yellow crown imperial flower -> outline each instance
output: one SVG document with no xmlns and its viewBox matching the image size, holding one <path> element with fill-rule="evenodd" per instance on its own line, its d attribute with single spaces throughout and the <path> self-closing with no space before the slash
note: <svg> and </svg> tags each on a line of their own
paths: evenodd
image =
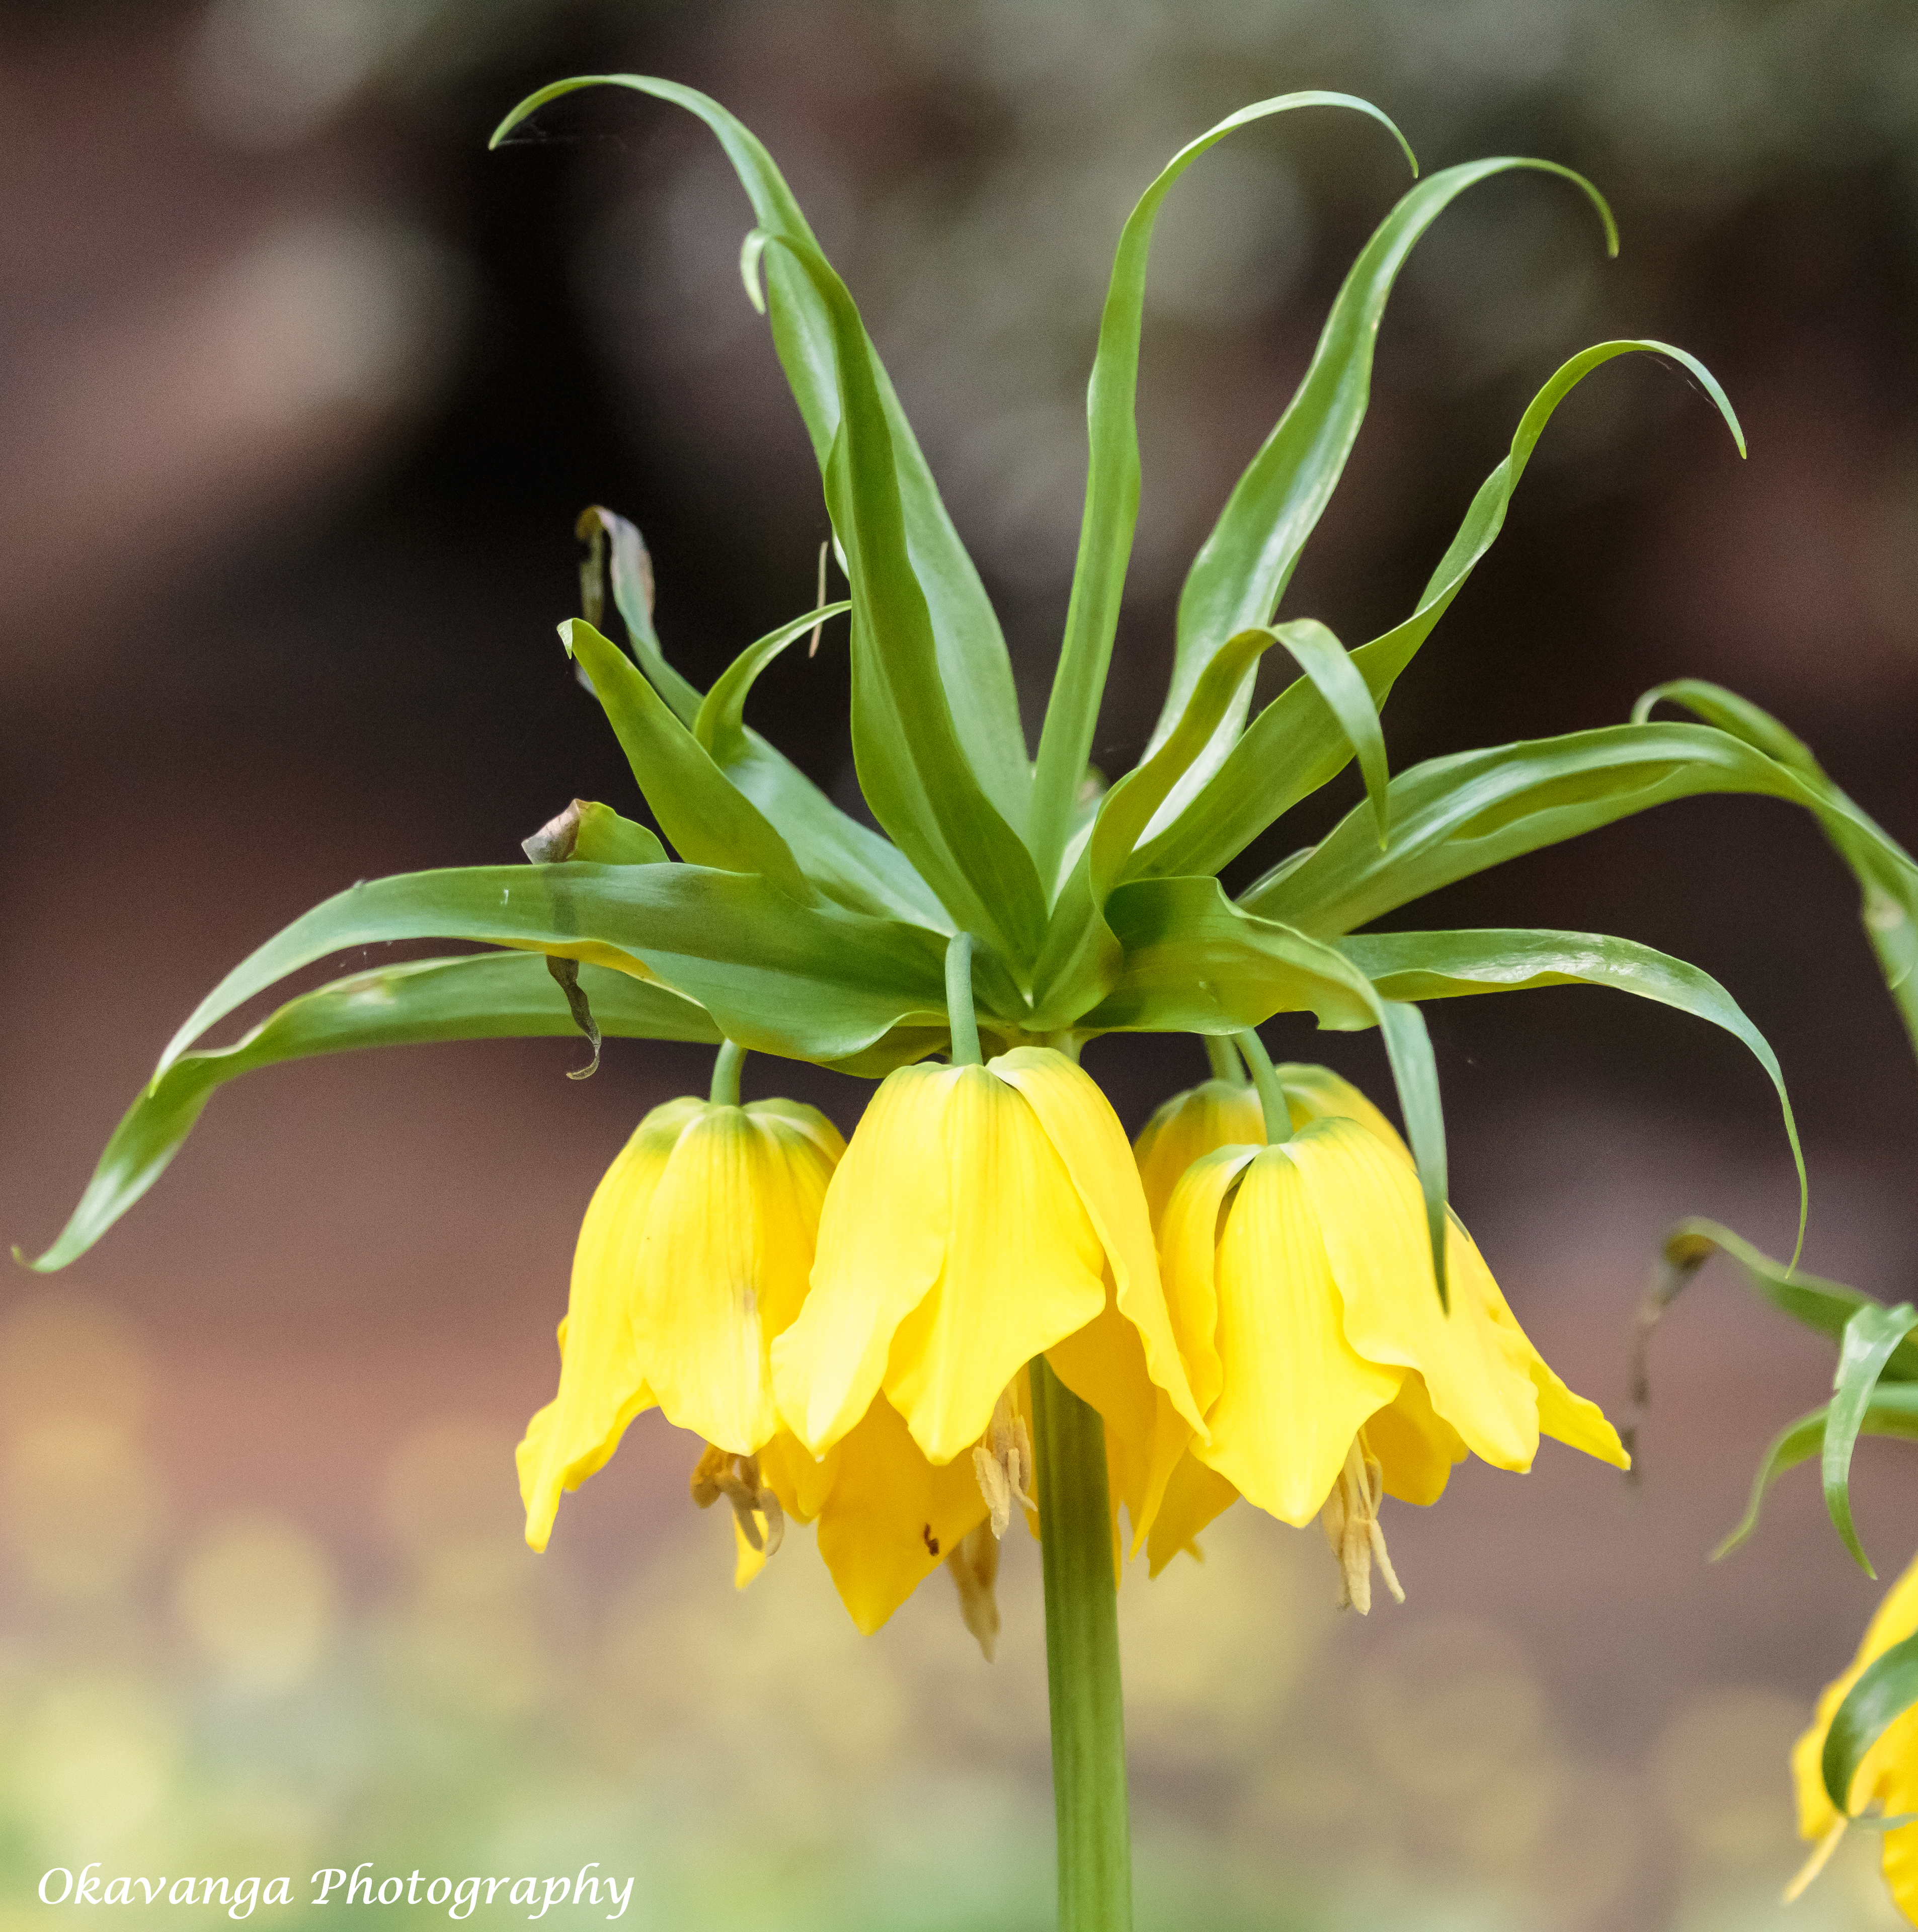
<svg viewBox="0 0 1918 1932">
<path fill-rule="evenodd" d="M 1319 1516 L 1340 1563 L 1343 1602 L 1368 1609 L 1373 1563 L 1399 1595 L 1377 1520 L 1382 1496 L 1427 1504 L 1443 1492 L 1452 1466 L 1469 1452 L 1508 1470 L 1529 1468 L 1542 1432 L 1622 1467 L 1628 1460 L 1615 1432 L 1596 1406 L 1569 1390 L 1525 1337 L 1470 1237 L 1454 1217 L 1448 1231 L 1448 1312 L 1435 1293 L 1422 1198 L 1412 1156 L 1382 1114 L 1347 1084 L 1322 1069 L 1273 1069 L 1262 1068 L 1299 1130 L 1279 1144 L 1226 1144 L 1199 1156 L 1176 1183 L 1160 1224 L 1160 1243 L 1167 1301 L 1210 1439 L 1195 1444 L 1172 1478 L 1151 1542 L 1154 1571 L 1238 1495 L 1295 1526 Z M 1249 1054 L 1264 1060 L 1253 1036 L 1241 1036 Z"/>
<path fill-rule="evenodd" d="M 773 1344 L 773 1376 L 781 1417 L 811 1454 L 822 1457 L 845 1439 L 882 1394 L 932 1465 L 973 1468 L 975 1447 L 998 1463 L 1009 1492 L 1018 1480 L 1016 1430 L 1001 1401 L 1028 1361 L 1046 1354 L 1061 1381 L 1127 1439 L 1115 1474 L 1140 1534 L 1157 1499 L 1148 1490 L 1156 1439 L 1158 1487 L 1184 1442 L 1203 1430 L 1166 1314 L 1143 1193 L 1123 1130 L 1100 1090 L 1070 1058 L 1050 1048 L 1018 1047 L 984 1065 L 918 1064 L 889 1074 L 866 1110 L 826 1197 L 810 1294 L 799 1316 Z M 989 1474 L 1001 1522 L 1010 1513 Z"/>
<path fill-rule="evenodd" d="M 568 1312 L 558 1330 L 563 1365 L 557 1397 L 533 1417 L 517 1454 L 529 1544 L 545 1549 L 563 1491 L 572 1490 L 608 1460 L 632 1418 L 656 1403 L 671 1422 L 701 1435 L 721 1456 L 708 1476 L 726 1473 L 734 1490 L 757 1489 L 757 1474 L 724 1460 L 755 1458 L 777 1429 L 768 1350 L 794 1318 L 805 1296 L 821 1204 L 845 1143 L 830 1122 L 812 1108 L 780 1099 L 739 1104 L 681 1097 L 650 1112 L 598 1185 L 587 1209 L 575 1252 Z M 728 1048 L 715 1083 L 737 1094 L 737 1050 Z"/>
<path fill-rule="evenodd" d="M 1868 1666 L 1895 1645 L 1918 1634 L 1918 1562 L 1913 1562 L 1888 1592 L 1871 1620 L 1851 1665 L 1820 1694 L 1813 1723 L 1795 1743 L 1790 1756 L 1800 1835 L 1817 1847 L 1785 1892 L 1786 1903 L 1795 1899 L 1815 1877 L 1842 1838 L 1850 1821 L 1833 1806 L 1823 1780 L 1823 1760 L 1827 1736 L 1839 1706 Z M 1893 1719 L 1859 1760 L 1848 1796 L 1854 1814 L 1872 1806 L 1888 1818 L 1918 1813 L 1918 1705 Z M 1886 1883 L 1904 1918 L 1918 1925 L 1918 1823 L 1882 1832 L 1881 1869 Z"/>
</svg>

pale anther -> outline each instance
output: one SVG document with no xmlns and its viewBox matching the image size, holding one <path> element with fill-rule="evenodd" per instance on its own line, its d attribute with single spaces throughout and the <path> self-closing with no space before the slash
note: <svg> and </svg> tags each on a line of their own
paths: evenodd
<svg viewBox="0 0 1918 1932">
<path fill-rule="evenodd" d="M 1361 1615 L 1368 1615 L 1371 1604 L 1371 1570 L 1375 1562 L 1394 1600 L 1403 1603 L 1405 1594 L 1392 1568 L 1377 1514 L 1383 1496 L 1382 1466 L 1370 1453 L 1361 1430 L 1349 1450 L 1343 1468 L 1320 1514 L 1320 1522 L 1340 1570 L 1340 1609 L 1354 1608 Z"/>
<path fill-rule="evenodd" d="M 692 1498 L 700 1508 L 707 1508 L 724 1496 L 731 1505 L 741 1533 L 749 1548 L 770 1556 L 781 1546 L 784 1527 L 783 1510 L 775 1492 L 763 1483 L 756 1456 L 737 1455 L 708 1444 L 693 1473 L 690 1486 Z"/>
<path fill-rule="evenodd" d="M 1034 1472 L 1033 1448 L 1026 1420 L 1013 1408 L 1007 1392 L 1002 1392 L 995 1405 L 985 1436 L 973 1451 L 974 1464 L 982 1494 L 988 1506 L 989 1524 L 995 1539 L 1003 1538 L 1010 1523 L 1013 1504 L 1016 1502 L 1028 1509 L 1037 1508 L 1031 1492 Z"/>
</svg>

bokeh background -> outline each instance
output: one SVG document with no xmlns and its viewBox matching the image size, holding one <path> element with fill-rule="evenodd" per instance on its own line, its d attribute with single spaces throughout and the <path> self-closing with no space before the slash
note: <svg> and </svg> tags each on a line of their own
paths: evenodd
<svg viewBox="0 0 1918 1932">
<path fill-rule="evenodd" d="M 1347 477 L 1289 593 L 1349 643 L 1408 608 L 1532 392 L 1562 358 L 1613 334 L 1678 340 L 1730 391 L 1751 437 L 1741 465 L 1712 410 L 1677 371 L 1607 368 L 1555 420 L 1504 535 L 1394 698 L 1393 761 L 1623 718 L 1643 688 L 1697 674 L 1732 684 L 1796 725 L 1868 809 L 1918 836 L 1918 21 L 1906 0 L 17 0 L 0 15 L 0 1234 L 32 1250 L 56 1233 L 99 1148 L 167 1035 L 230 964 L 356 878 L 518 856 L 518 841 L 575 794 L 637 812 L 636 795 L 551 626 L 577 607 L 571 522 L 590 501 L 633 518 L 653 548 L 669 651 L 703 684 L 747 640 L 808 605 L 825 522 L 814 471 L 734 263 L 748 214 L 715 148 L 694 123 L 625 94 L 587 97 L 489 157 L 499 114 L 571 71 L 644 70 L 716 93 L 767 140 L 864 307 L 1001 610 L 1034 729 L 1063 612 L 1084 475 L 1082 394 L 1119 222 L 1163 160 L 1244 101 L 1305 86 L 1360 92 L 1398 118 L 1428 166 L 1499 150 L 1540 153 L 1586 170 L 1611 197 L 1624 250 L 1608 264 L 1588 208 L 1535 175 L 1475 190 L 1420 244 L 1381 342 L 1370 418 Z M 551 1552 L 520 1542 L 512 1449 L 551 1389 L 571 1241 L 592 1184 L 639 1113 L 704 1083 L 703 1055 L 615 1043 L 594 1081 L 566 1042 L 413 1050 L 276 1071 L 224 1092 L 159 1190 L 68 1276 L 0 1289 L 0 1928 L 44 1923 L 44 1870 L 104 1860 L 109 1874 L 293 1874 L 370 1861 L 377 1875 L 569 1871 L 594 1858 L 635 1884 L 627 1922 L 675 1931 L 1040 1927 L 1049 1923 L 1050 1804 L 1036 1562 L 1009 1544 L 998 1663 L 984 1665 L 941 1578 L 862 1641 L 800 1535 L 742 1598 L 728 1531 L 686 1500 L 693 1446 L 655 1418 L 564 1508 Z M 1843 1559 L 1805 1472 L 1789 1479 L 1753 1546 L 1720 1565 L 1754 1459 L 1774 1428 L 1816 1402 L 1829 1358 L 1718 1271 L 1703 1276 L 1659 1333 L 1636 1488 L 1550 1445 L 1524 1478 L 1469 1468 L 1387 1528 L 1412 1599 L 1340 1620 L 1317 1534 L 1233 1512 L 1205 1539 L 1207 1560 L 1124 1591 L 1142 1924 L 1148 1928 L 1820 1932 L 1895 1923 L 1856 1843 L 1787 1918 L 1775 1903 L 1797 1856 L 1783 1755 L 1817 1688 L 1848 1657 L 1877 1590 Z M 1454 1194 L 1523 1319 L 1573 1384 L 1626 1414 L 1629 1329 L 1661 1230 L 1708 1213 L 1787 1249 L 1791 1171 L 1763 1076 L 1730 1042 L 1637 1002 L 1555 992 L 1431 1009 L 1454 1142 Z M 1807 821 L 1743 800 L 1672 808 L 1451 890 L 1418 921 L 1610 929 L 1718 974 L 1776 1042 L 1803 1124 L 1814 1193 L 1808 1262 L 1895 1299 L 1912 1291 L 1918 1081 L 1858 930 L 1850 885 Z M 1141 400 L 1145 502 L 1099 757 L 1135 757 L 1156 710 L 1182 567 L 1302 370 L 1327 301 L 1403 177 L 1376 129 L 1340 116 L 1295 116 L 1242 136 L 1196 170 L 1160 225 Z M 763 724 L 842 800 L 853 798 L 843 651 L 779 664 L 755 700 Z M 1187 1046 L 1109 1042 L 1091 1054 L 1130 1126 L 1201 1065 Z M 1860 1522 L 1881 1566 L 1911 1556 L 1909 1454 L 1861 1452 Z M 863 1090 L 761 1060 L 748 1092 L 811 1097 L 851 1127 Z M 1267 1029 L 1274 1050 L 1328 1060 L 1379 1091 L 1376 1044 Z M 1325 821 L 1288 823 L 1246 876 Z"/>
</svg>

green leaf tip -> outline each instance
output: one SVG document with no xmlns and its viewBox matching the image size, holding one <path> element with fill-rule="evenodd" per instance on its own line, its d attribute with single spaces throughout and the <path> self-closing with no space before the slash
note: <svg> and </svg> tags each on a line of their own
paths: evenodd
<svg viewBox="0 0 1918 1932">
<path fill-rule="evenodd" d="M 1820 1768 L 1826 1793 L 1841 1815 L 1853 1822 L 1860 1822 L 1850 1810 L 1850 1789 L 1862 1760 L 1891 1724 L 1918 1701 L 1918 1636 L 1913 1636 L 1889 1647 L 1862 1672 L 1833 1715 L 1822 1754 Z M 1895 1821 L 1874 1821 L 1883 1829 Z"/>
<path fill-rule="evenodd" d="M 542 107 L 568 93 L 590 86 L 614 83 L 619 76 L 605 75 L 576 76 L 550 83 L 525 98 L 506 114 L 490 136 L 487 146 L 490 152 L 503 144 L 513 131 Z"/>
</svg>

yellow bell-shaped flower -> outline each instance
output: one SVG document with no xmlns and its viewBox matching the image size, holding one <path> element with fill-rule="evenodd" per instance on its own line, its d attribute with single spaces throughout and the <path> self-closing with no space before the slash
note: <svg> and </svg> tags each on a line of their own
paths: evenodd
<svg viewBox="0 0 1918 1932">
<path fill-rule="evenodd" d="M 1141 1530 L 1157 1498 L 1147 1494 L 1154 1468 L 1160 1487 L 1186 1438 L 1204 1431 L 1166 1314 L 1144 1196 L 1123 1131 L 1100 1090 L 1070 1058 L 1051 1048 L 1019 1047 L 983 1065 L 920 1064 L 887 1076 L 866 1112 L 826 1197 L 809 1294 L 797 1318 L 774 1342 L 773 1377 L 781 1418 L 809 1453 L 821 1458 L 849 1437 L 882 1394 L 929 1462 L 943 1468 L 982 1445 L 996 1408 L 1027 1362 L 1048 1352 L 1061 1378 L 1133 1444 L 1126 1499 Z"/>
<path fill-rule="evenodd" d="M 568 1313 L 559 1330 L 562 1366 L 557 1396 L 533 1417 L 517 1454 L 530 1545 L 545 1548 L 563 1490 L 572 1490 L 609 1459 L 631 1419 L 656 1403 L 673 1424 L 695 1432 L 725 1456 L 752 1457 L 776 1430 L 769 1349 L 803 1302 L 823 1199 L 845 1144 L 830 1122 L 811 1107 L 776 1099 L 740 1106 L 683 1097 L 649 1113 L 601 1181 L 588 1207 L 575 1252 Z"/>
<path fill-rule="evenodd" d="M 1866 1629 L 1856 1657 L 1844 1673 L 1826 1686 L 1817 1700 L 1813 1724 L 1796 1741 L 1790 1756 L 1800 1836 L 1817 1843 L 1816 1850 L 1784 1894 L 1788 1903 L 1809 1884 L 1843 1836 L 1849 1821 L 1832 1806 L 1823 1782 L 1822 1760 L 1829 1726 L 1841 1704 L 1865 1670 L 1892 1646 L 1918 1634 L 1918 1562 L 1914 1562 L 1887 1593 Z M 1895 1718 L 1859 1762 L 1849 1796 L 1854 1814 L 1871 1807 L 1886 1817 L 1918 1813 L 1918 1706 Z M 1881 1832 L 1881 1869 L 1893 1900 L 1907 1922 L 1918 1926 L 1918 1824 Z"/>
<path fill-rule="evenodd" d="M 1160 1226 L 1161 1262 L 1169 1307 L 1208 1434 L 1172 1475 L 1151 1538 L 1155 1571 L 1238 1494 L 1295 1526 L 1320 1516 L 1340 1560 L 1346 1600 L 1366 1609 L 1375 1560 L 1397 1594 L 1376 1515 L 1382 1494 L 1421 1504 L 1436 1501 L 1467 1451 L 1508 1470 L 1529 1468 L 1541 1431 L 1622 1467 L 1628 1462 L 1614 1430 L 1595 1406 L 1569 1391 L 1525 1337 L 1471 1238 L 1454 1216 L 1448 1231 L 1449 1313 L 1439 1304 L 1433 1281 L 1423 1201 L 1412 1159 L 1382 1114 L 1325 1070 L 1286 1067 L 1280 1076 L 1298 1131 L 1280 1145 L 1222 1145 L 1193 1162 L 1175 1185 Z"/>
</svg>

